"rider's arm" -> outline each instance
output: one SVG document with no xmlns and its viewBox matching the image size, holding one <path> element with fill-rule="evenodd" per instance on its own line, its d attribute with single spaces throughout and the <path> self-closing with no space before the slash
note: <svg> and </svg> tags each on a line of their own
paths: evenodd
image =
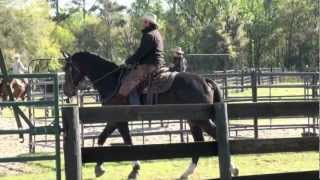
<svg viewBox="0 0 320 180">
<path fill-rule="evenodd" d="M 23 62 L 19 62 L 19 68 L 21 68 L 25 73 L 27 70 L 27 68 L 21 63 Z"/>
<path fill-rule="evenodd" d="M 126 64 L 138 64 L 140 60 L 145 58 L 146 56 L 150 54 L 155 47 L 154 39 L 152 35 L 148 34 L 145 34 L 142 38 L 141 43 L 139 47 L 133 55 L 126 60 Z"/>
<path fill-rule="evenodd" d="M 188 63 L 186 59 L 184 57 L 182 60 L 182 66 L 183 64 L 182 68 L 183 67 L 182 69 L 185 73 L 187 71 Z"/>
</svg>

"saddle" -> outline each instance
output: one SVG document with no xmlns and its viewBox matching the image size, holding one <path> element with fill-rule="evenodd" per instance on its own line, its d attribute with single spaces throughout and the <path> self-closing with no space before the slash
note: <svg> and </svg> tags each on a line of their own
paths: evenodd
<svg viewBox="0 0 320 180">
<path fill-rule="evenodd" d="M 155 72 L 148 77 L 147 80 L 146 86 L 143 88 L 142 93 L 143 94 L 147 94 L 149 93 L 154 94 L 158 94 L 163 93 L 169 90 L 171 87 L 173 83 L 173 81 L 177 73 L 178 72 L 173 72 L 169 71 L 169 68 L 165 67 L 164 67 L 157 71 Z"/>
<path fill-rule="evenodd" d="M 171 72 L 169 68 L 167 67 L 162 67 L 157 71 L 148 76 L 145 82 L 140 85 L 137 89 L 138 89 L 138 94 L 142 95 L 147 98 L 145 98 L 143 103 L 141 104 L 157 104 L 158 100 L 158 95 L 167 91 L 171 88 L 172 85 L 176 75 L 179 73 L 177 72 Z"/>
</svg>

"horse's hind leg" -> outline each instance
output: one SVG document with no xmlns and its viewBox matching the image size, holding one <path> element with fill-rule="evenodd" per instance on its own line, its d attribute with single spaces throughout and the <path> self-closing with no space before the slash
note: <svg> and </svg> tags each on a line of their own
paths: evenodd
<svg viewBox="0 0 320 180">
<path fill-rule="evenodd" d="M 200 121 L 194 122 L 199 126 L 210 136 L 214 139 L 216 140 L 216 125 L 210 120 L 206 121 Z M 234 165 L 235 164 L 231 162 L 230 170 L 233 176 L 238 176 L 239 174 L 239 169 Z"/>
<path fill-rule="evenodd" d="M 129 129 L 128 122 L 122 122 L 118 124 L 118 129 L 123 139 L 124 143 L 124 144 L 129 145 L 133 145 L 132 140 L 132 138 L 130 134 Z M 128 179 L 136 179 L 139 174 L 140 166 L 140 165 L 139 161 L 135 160 L 137 161 L 133 161 L 133 167 L 129 175 L 128 174 Z"/>
<path fill-rule="evenodd" d="M 202 131 L 200 127 L 189 121 L 190 129 L 192 135 L 195 142 L 202 141 L 204 141 L 204 139 Z M 186 179 L 191 175 L 192 175 L 197 166 L 198 160 L 199 160 L 199 156 L 196 155 L 192 157 L 192 162 L 189 166 L 187 170 L 182 174 L 180 179 Z"/>
<path fill-rule="evenodd" d="M 204 131 L 211 137 L 214 139 L 216 139 L 216 125 L 210 120 L 206 120 L 208 121 L 201 121 L 193 122 L 198 126 Z"/>
</svg>

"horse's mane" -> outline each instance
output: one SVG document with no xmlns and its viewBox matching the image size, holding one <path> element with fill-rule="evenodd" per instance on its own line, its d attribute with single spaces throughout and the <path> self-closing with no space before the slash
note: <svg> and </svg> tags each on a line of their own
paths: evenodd
<svg viewBox="0 0 320 180">
<path fill-rule="evenodd" d="M 93 84 L 94 86 L 99 92 L 103 99 L 111 97 L 116 89 L 119 82 L 120 71 L 118 71 L 107 76 L 104 75 L 108 73 L 118 69 L 119 66 L 112 62 L 106 60 L 98 55 L 92 53 L 86 52 L 76 52 L 72 57 L 72 62 L 78 64 L 79 69 L 86 74 L 91 81 L 91 82 L 103 77 L 103 79 L 99 80 L 97 83 Z"/>
<path fill-rule="evenodd" d="M 96 71 L 101 71 L 106 72 L 106 71 L 114 69 L 118 67 L 119 66 L 112 62 L 111 62 L 100 56 L 96 54 L 88 52 L 77 52 L 72 56 L 72 60 L 80 64 L 85 65 L 94 69 Z"/>
</svg>

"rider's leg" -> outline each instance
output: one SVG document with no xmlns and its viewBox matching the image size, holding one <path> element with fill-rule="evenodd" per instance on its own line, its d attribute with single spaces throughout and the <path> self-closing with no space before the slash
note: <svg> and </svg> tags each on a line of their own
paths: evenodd
<svg viewBox="0 0 320 180">
<path fill-rule="evenodd" d="M 132 105 L 141 105 L 140 98 L 137 90 L 136 88 L 132 90 L 129 95 L 129 104 Z"/>
<path fill-rule="evenodd" d="M 135 88 L 142 82 L 146 79 L 148 75 L 157 69 L 157 67 L 153 65 L 149 65 L 143 64 L 145 65 L 139 65 L 128 74 L 123 81 L 118 93 L 121 96 L 128 97 L 129 93 Z"/>
</svg>

